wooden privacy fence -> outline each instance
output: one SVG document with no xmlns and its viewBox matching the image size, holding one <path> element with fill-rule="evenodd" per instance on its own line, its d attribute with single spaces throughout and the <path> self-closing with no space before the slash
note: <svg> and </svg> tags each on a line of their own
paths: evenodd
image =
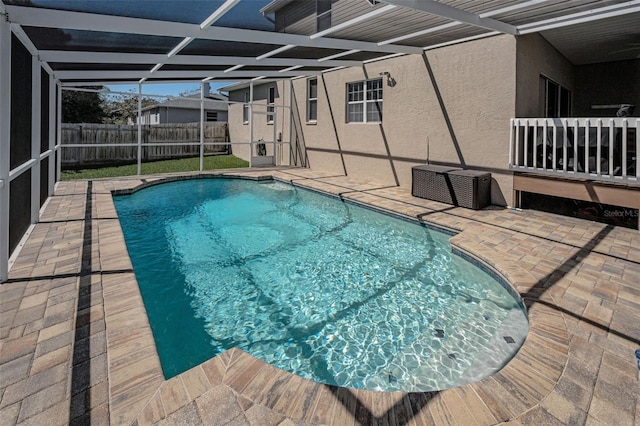
<svg viewBox="0 0 640 426">
<path fill-rule="evenodd" d="M 75 167 L 130 163 L 137 161 L 138 125 L 90 124 L 74 124 L 62 123 L 62 167 Z M 142 125 L 142 161 L 150 161 L 166 159 L 198 156 L 200 152 L 200 122 L 193 123 L 178 123 L 151 125 Z M 221 143 L 228 142 L 227 122 L 205 122 L 204 127 L 204 143 Z M 204 154 L 221 153 L 229 153 L 229 145 L 205 145 Z M 64 147 L 64 145 L 81 145 L 91 145 L 91 147 Z M 147 144 L 160 144 L 150 146 Z"/>
</svg>

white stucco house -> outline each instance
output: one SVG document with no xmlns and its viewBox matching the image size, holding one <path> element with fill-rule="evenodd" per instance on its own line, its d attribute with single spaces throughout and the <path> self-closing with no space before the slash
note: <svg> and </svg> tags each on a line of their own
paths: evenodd
<svg viewBox="0 0 640 426">
<path fill-rule="evenodd" d="M 200 121 L 201 105 L 201 100 L 199 95 L 188 96 L 169 99 L 154 105 L 148 106 L 142 109 L 141 123 L 151 125 L 173 123 L 187 123 Z M 227 121 L 227 97 L 221 94 L 210 94 L 202 100 L 204 107 L 204 121 L 211 122 L 222 122 Z"/>
</svg>

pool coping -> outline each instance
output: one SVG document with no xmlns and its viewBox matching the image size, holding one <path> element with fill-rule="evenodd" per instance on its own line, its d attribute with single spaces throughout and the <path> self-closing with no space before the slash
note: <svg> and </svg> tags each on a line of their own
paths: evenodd
<svg viewBox="0 0 640 426">
<path fill-rule="evenodd" d="M 473 234 L 463 229 L 449 239 L 453 250 L 458 251 L 501 277 L 513 287 L 528 307 L 529 331 L 526 339 L 518 352 L 500 371 L 478 382 L 437 392 L 409 393 L 345 389 L 312 382 L 271 366 L 238 349 L 232 349 L 168 380 L 164 379 L 144 305 L 133 272 L 103 276 L 103 286 L 109 372 L 110 415 L 112 424 L 150 424 L 161 420 L 171 413 L 188 406 L 207 393 L 226 387 L 251 404 L 261 406 L 292 420 L 320 424 L 344 424 L 338 419 L 358 418 L 358 413 L 349 413 L 357 405 L 354 397 L 369 408 L 368 416 L 378 417 L 409 411 L 416 415 L 410 420 L 418 424 L 435 422 L 467 423 L 471 420 L 481 424 L 493 424 L 513 419 L 541 403 L 551 392 L 563 371 L 567 360 L 569 345 L 567 327 L 562 315 L 544 304 L 530 304 L 531 292 L 538 282 L 527 270 L 474 243 Z M 100 252 L 102 270 L 131 270 L 130 260 L 123 261 L 121 254 L 127 251 L 118 219 L 97 225 L 101 241 L 108 236 L 111 245 L 108 252 Z M 266 171 L 260 176 L 232 173 L 177 176 L 156 179 L 131 188 L 116 190 L 112 193 L 119 194 L 174 180 L 219 177 L 263 180 L 271 178 L 321 192 L 319 188 Z M 115 212 L 113 197 L 96 198 L 97 212 Z M 399 216 L 439 228 L 447 226 L 429 220 L 415 219 L 401 212 L 393 212 Z M 367 204 L 344 194 L 326 191 L 326 193 L 357 204 Z M 543 294 L 550 302 L 554 303 L 552 295 Z M 420 410 L 427 403 L 431 410 Z M 367 205 L 380 211 L 379 206 Z"/>
</svg>

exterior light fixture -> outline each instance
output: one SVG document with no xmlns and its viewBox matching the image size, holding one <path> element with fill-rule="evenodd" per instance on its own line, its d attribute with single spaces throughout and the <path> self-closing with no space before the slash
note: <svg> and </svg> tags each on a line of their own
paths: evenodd
<svg viewBox="0 0 640 426">
<path fill-rule="evenodd" d="M 386 76 L 387 80 L 387 84 L 389 87 L 393 87 L 397 84 L 396 81 L 391 75 L 389 71 L 385 71 L 378 74 L 381 76 Z"/>
</svg>

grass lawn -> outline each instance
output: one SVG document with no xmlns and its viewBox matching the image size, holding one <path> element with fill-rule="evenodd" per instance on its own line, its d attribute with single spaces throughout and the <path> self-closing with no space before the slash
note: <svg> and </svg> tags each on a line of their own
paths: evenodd
<svg viewBox="0 0 640 426">
<path fill-rule="evenodd" d="M 73 170 L 62 170 L 62 180 L 107 178 L 114 177 L 137 175 L 137 164 L 131 165 Z M 150 174 L 199 171 L 199 157 L 180 159 L 150 162 L 142 164 L 142 174 Z M 248 162 L 232 155 L 204 156 L 204 170 L 224 169 L 228 168 L 249 167 Z"/>
</svg>

